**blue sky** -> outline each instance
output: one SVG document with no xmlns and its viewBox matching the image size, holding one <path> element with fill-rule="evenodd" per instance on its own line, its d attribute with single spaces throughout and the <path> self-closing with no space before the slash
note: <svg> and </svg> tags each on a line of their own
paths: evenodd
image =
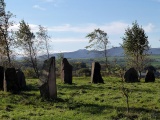
<svg viewBox="0 0 160 120">
<path fill-rule="evenodd" d="M 88 40 L 85 36 L 91 32 L 95 29 L 99 28 L 107 33 L 108 33 L 110 43 L 109 47 L 115 46 L 113 47 L 121 46 L 118 44 L 122 43 L 122 38 L 124 34 L 125 30 L 128 26 L 132 27 L 132 22 L 137 21 L 139 25 L 143 27 L 148 37 L 149 42 L 152 48 L 160 47 L 160 4 L 160 0 L 5 0 L 7 6 L 7 10 L 12 12 L 17 17 L 13 20 L 18 24 L 11 28 L 16 30 L 19 22 L 23 19 L 29 24 L 35 33 L 38 29 L 38 25 L 46 26 L 51 37 L 50 50 L 52 52 L 75 51 L 80 49 L 84 49 L 88 44 Z"/>
</svg>

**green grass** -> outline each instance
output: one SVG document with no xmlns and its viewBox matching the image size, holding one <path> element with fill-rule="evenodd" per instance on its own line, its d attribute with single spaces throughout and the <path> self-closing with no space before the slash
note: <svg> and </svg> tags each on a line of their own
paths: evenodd
<svg viewBox="0 0 160 120">
<path fill-rule="evenodd" d="M 90 84 L 90 78 L 80 77 L 78 78 L 73 78 L 73 85 L 63 84 L 61 83 L 60 79 L 57 79 L 58 98 L 53 101 L 48 101 L 44 100 L 40 97 L 40 93 L 38 87 L 38 80 L 34 79 L 28 79 L 27 82 L 28 90 L 24 91 L 19 94 L 15 94 L 0 92 L 0 120 L 131 120 L 160 120 L 160 90 L 159 83 L 160 85 L 160 80 L 157 79 L 155 83 L 144 83 L 144 79 L 139 83 L 125 83 L 124 86 L 130 90 L 129 97 L 130 112 L 128 115 L 126 105 L 126 100 L 122 93 L 121 89 L 121 83 L 119 78 L 111 77 L 104 78 L 105 84 Z"/>
</svg>

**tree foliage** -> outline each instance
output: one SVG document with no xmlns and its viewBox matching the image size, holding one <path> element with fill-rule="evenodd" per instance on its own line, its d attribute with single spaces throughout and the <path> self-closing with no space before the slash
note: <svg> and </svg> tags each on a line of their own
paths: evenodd
<svg viewBox="0 0 160 120">
<path fill-rule="evenodd" d="M 39 45 L 39 43 L 40 42 L 36 41 L 35 36 L 33 32 L 31 32 L 30 26 L 26 23 L 25 22 L 23 19 L 20 23 L 19 28 L 19 29 L 16 33 L 17 41 L 17 45 L 18 43 L 19 47 L 21 47 L 26 57 L 27 62 L 31 63 L 34 70 L 37 76 L 38 77 L 39 77 L 38 62 L 37 57 Z"/>
<path fill-rule="evenodd" d="M 109 42 L 108 40 L 108 36 L 107 33 L 106 33 L 103 31 L 99 29 L 95 29 L 94 31 L 90 33 L 86 36 L 89 40 L 89 44 L 90 45 L 86 46 L 86 49 L 101 50 L 105 51 L 104 52 L 104 55 L 106 58 L 107 54 L 107 46 Z"/>
<path fill-rule="evenodd" d="M 2 57 L 3 55 L 3 58 L 1 57 L 3 60 L 6 56 L 7 58 L 7 63 L 8 61 L 10 67 L 11 63 L 11 59 L 12 49 L 14 45 L 13 33 L 10 29 L 11 25 L 12 27 L 14 22 L 9 20 L 13 17 L 15 16 L 9 11 L 5 11 L 5 4 L 4 0 L 0 0 L 0 51 Z"/>
<path fill-rule="evenodd" d="M 148 37 L 142 27 L 139 26 L 137 22 L 133 22 L 132 24 L 132 28 L 128 27 L 125 31 L 124 37 L 121 39 L 123 39 L 123 43 L 122 46 L 124 50 L 128 62 L 127 62 L 130 67 L 134 67 L 136 69 L 140 72 L 144 67 L 146 60 L 146 59 L 148 55 L 147 54 L 148 49 L 149 51 L 149 46 Z"/>
<path fill-rule="evenodd" d="M 4 0 L 0 0 L 0 16 L 3 16 L 5 13 L 5 4 Z"/>
<path fill-rule="evenodd" d="M 87 48 L 85 49 L 91 49 L 100 51 L 105 54 L 104 55 L 104 56 L 106 60 L 105 59 L 106 66 L 109 72 L 110 72 L 109 67 L 108 61 L 107 58 L 107 46 L 109 42 L 108 40 L 108 36 L 106 32 L 103 31 L 98 28 L 99 29 L 96 29 L 92 32 L 90 33 L 86 36 L 89 40 L 89 45 L 85 47 Z"/>
<path fill-rule="evenodd" d="M 48 32 L 46 28 L 40 25 L 39 26 L 39 31 L 35 34 L 37 34 L 37 38 L 39 39 L 39 42 L 40 40 L 42 45 L 43 43 L 44 48 L 46 51 L 48 59 L 49 59 L 49 42 L 50 36 L 49 38 Z"/>
</svg>

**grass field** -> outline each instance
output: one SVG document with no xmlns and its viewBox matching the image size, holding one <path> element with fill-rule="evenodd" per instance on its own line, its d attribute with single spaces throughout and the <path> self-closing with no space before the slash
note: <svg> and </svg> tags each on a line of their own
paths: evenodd
<svg viewBox="0 0 160 120">
<path fill-rule="evenodd" d="M 144 79 L 139 83 L 125 83 L 124 86 L 129 89 L 129 99 L 130 111 L 131 112 L 127 113 L 126 100 L 122 93 L 121 89 L 121 82 L 119 78 L 111 77 L 104 78 L 105 84 L 90 84 L 90 78 L 81 77 L 77 78 L 73 78 L 73 85 L 63 84 L 61 83 L 60 79 L 57 79 L 58 98 L 53 101 L 47 101 L 42 99 L 39 92 L 38 85 L 38 79 L 28 79 L 27 82 L 28 90 L 24 91 L 19 94 L 15 94 L 0 92 L 0 120 L 137 120 L 160 120 L 160 80 L 158 80 L 154 83 L 144 83 Z"/>
</svg>

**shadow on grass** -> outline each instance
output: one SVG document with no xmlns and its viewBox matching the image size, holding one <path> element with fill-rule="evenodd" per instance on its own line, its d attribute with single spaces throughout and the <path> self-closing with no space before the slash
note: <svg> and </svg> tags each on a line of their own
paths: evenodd
<svg viewBox="0 0 160 120">
<path fill-rule="evenodd" d="M 160 111 L 158 110 L 149 109 L 140 107 L 138 108 L 131 107 L 130 110 L 129 108 L 131 114 L 128 116 L 126 115 L 127 111 L 127 108 L 125 107 L 120 107 L 108 105 L 103 105 L 93 104 L 79 103 L 75 103 L 73 104 L 69 104 L 68 107 L 69 110 L 77 110 L 79 112 L 85 113 L 89 113 L 95 115 L 99 115 L 104 114 L 106 113 L 102 111 L 106 110 L 108 111 L 112 111 L 116 110 L 117 112 L 117 116 L 115 116 L 115 119 L 118 119 L 128 117 L 130 119 L 134 119 L 138 118 L 138 115 L 141 114 L 148 114 L 153 115 L 153 114 L 157 116 L 158 118 L 160 115 Z"/>
<path fill-rule="evenodd" d="M 55 100 L 50 102 L 53 102 L 62 103 L 62 104 L 58 104 L 61 105 L 57 107 L 61 108 L 61 107 L 63 108 L 63 103 L 68 103 L 67 104 L 67 109 L 72 110 L 77 110 L 78 112 L 87 113 L 98 115 L 103 114 L 103 112 L 104 110 L 111 111 L 117 110 L 117 112 L 122 113 L 126 113 L 127 111 L 127 107 L 123 107 L 108 105 L 104 105 L 94 104 L 79 102 L 72 101 L 71 99 L 66 99 L 58 98 Z M 141 113 L 148 114 L 146 113 L 153 114 L 158 114 L 160 117 L 160 110 L 156 109 L 158 110 L 144 108 L 140 107 L 139 108 L 131 107 L 129 109 L 130 113 L 135 113 L 139 114 Z"/>
<path fill-rule="evenodd" d="M 82 89 L 87 90 L 96 90 L 94 89 L 102 90 L 107 89 L 102 86 L 101 85 L 103 84 L 93 84 L 89 83 L 88 85 L 78 85 L 74 84 L 70 85 L 66 84 L 59 84 L 58 87 L 59 89 L 63 89 L 74 90 L 78 90 Z M 95 87 L 95 85 L 96 85 L 96 86 Z"/>
<path fill-rule="evenodd" d="M 38 91 L 39 90 L 39 86 L 37 85 L 28 84 L 25 89 L 22 90 L 25 91 Z"/>
<path fill-rule="evenodd" d="M 148 89 L 142 88 L 144 89 L 136 88 L 130 88 L 129 87 L 130 91 L 137 92 L 143 92 L 152 93 L 152 94 L 157 92 L 154 90 Z"/>
</svg>

